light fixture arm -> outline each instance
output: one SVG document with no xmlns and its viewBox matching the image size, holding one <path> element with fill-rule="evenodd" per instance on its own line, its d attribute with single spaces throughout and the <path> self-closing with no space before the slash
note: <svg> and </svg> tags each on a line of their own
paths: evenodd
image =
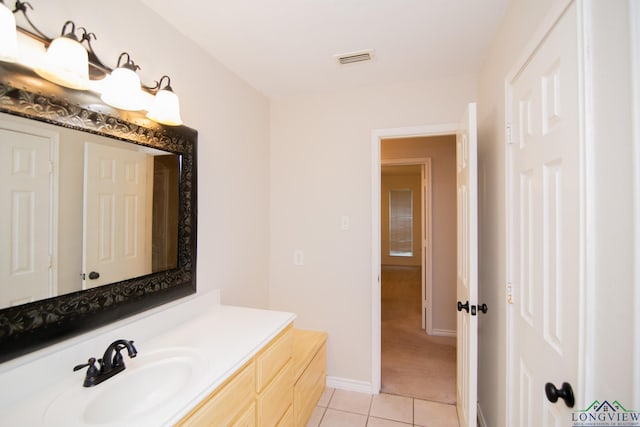
<svg viewBox="0 0 640 427">
<path fill-rule="evenodd" d="M 78 41 L 78 37 L 76 35 L 76 29 L 75 24 L 73 21 L 69 20 L 67 21 L 66 21 L 62 28 L 61 32 L 61 36 L 69 38 L 75 41 Z M 71 25 L 71 30 L 65 33 L 65 29 L 70 25 Z M 83 28 L 85 27 L 79 27 L 78 30 L 83 30 L 86 34 L 86 29 Z"/>
<path fill-rule="evenodd" d="M 163 75 L 160 79 L 159 81 L 154 81 L 155 85 L 151 87 L 147 88 L 153 93 L 156 93 L 161 90 L 167 90 L 173 92 L 173 90 L 171 86 L 171 81 L 169 76 L 167 75 Z M 166 85 L 162 88 L 162 84 L 165 79 L 167 80 Z"/>
<path fill-rule="evenodd" d="M 27 12 L 28 8 L 29 9 L 33 10 L 33 6 L 29 3 L 16 0 L 15 5 L 13 12 L 15 14 L 21 12 L 23 16 L 30 26 L 33 31 L 28 30 L 22 27 L 17 25 L 15 28 L 24 34 L 30 36 L 43 43 L 46 47 L 50 44 L 53 39 L 47 36 L 43 33 L 34 25 L 29 16 Z"/>
<path fill-rule="evenodd" d="M 98 57 L 93 48 L 91 43 L 92 39 L 97 41 L 97 36 L 92 32 L 87 32 L 85 28 L 81 27 L 83 33 L 81 38 L 80 43 L 86 42 L 88 53 L 89 61 L 90 65 L 97 69 L 101 71 L 106 75 L 113 71 L 110 67 L 106 66 Z"/>
<path fill-rule="evenodd" d="M 125 68 L 131 70 L 135 72 L 141 68 L 131 60 L 129 53 L 125 52 L 124 52 L 119 55 L 119 57 L 117 63 L 117 68 L 121 68 L 119 67 Z M 124 56 L 126 56 L 126 63 L 121 65 L 121 61 Z"/>
</svg>

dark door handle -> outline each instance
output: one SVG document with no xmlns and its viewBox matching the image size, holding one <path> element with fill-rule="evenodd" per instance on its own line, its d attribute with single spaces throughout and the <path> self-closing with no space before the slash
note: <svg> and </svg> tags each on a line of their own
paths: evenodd
<svg viewBox="0 0 640 427">
<path fill-rule="evenodd" d="M 486 304 L 480 304 L 482 305 L 478 305 L 478 310 L 483 313 L 486 314 L 488 310 L 488 308 Z"/>
<path fill-rule="evenodd" d="M 91 280 L 95 280 L 99 278 L 100 276 L 101 275 L 97 272 L 93 271 L 89 273 L 89 279 Z"/>
<path fill-rule="evenodd" d="M 545 393 L 548 400 L 553 403 L 557 402 L 558 398 L 564 399 L 565 404 L 570 408 L 574 408 L 575 400 L 571 384 L 564 382 L 561 388 L 557 389 L 552 383 L 545 383 Z"/>
<path fill-rule="evenodd" d="M 467 314 L 469 311 L 469 301 L 466 301 L 465 304 L 462 304 L 459 300 L 457 303 L 457 309 L 458 311 L 462 311 L 463 309 L 467 311 Z"/>
</svg>

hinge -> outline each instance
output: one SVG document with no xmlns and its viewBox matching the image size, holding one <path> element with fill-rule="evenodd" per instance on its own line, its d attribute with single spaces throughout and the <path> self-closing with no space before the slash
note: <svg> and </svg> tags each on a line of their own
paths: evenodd
<svg viewBox="0 0 640 427">
<path fill-rule="evenodd" d="M 512 144 L 514 143 L 513 138 L 512 126 L 510 122 L 507 122 L 505 126 L 505 130 L 506 140 L 507 144 Z"/>
<path fill-rule="evenodd" d="M 507 283 L 506 290 L 507 304 L 513 304 L 513 288 L 511 283 Z"/>
</svg>

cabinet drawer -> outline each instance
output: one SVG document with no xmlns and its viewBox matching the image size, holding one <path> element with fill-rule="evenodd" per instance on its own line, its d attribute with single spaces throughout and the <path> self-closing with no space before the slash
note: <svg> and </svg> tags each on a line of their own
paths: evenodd
<svg viewBox="0 0 640 427">
<path fill-rule="evenodd" d="M 252 403 L 250 407 L 232 424 L 232 427 L 255 427 L 256 412 L 255 409 L 255 403 Z"/>
<path fill-rule="evenodd" d="M 280 421 L 278 422 L 277 427 L 293 427 L 294 425 L 293 406 L 290 406 Z"/>
<path fill-rule="evenodd" d="M 289 361 L 284 367 L 257 398 L 257 422 L 259 426 L 269 427 L 276 426 L 293 402 L 293 378 L 292 365 Z"/>
<path fill-rule="evenodd" d="M 272 341 L 262 353 L 257 356 L 256 361 L 256 391 L 259 393 L 266 387 L 275 376 L 289 360 L 291 357 L 293 345 L 293 339 L 292 328 L 288 327 L 287 329 Z"/>
<path fill-rule="evenodd" d="M 242 414 L 244 417 L 244 411 L 253 403 L 255 386 L 255 368 L 253 362 L 245 367 L 227 383 L 215 391 L 179 425 L 184 426 L 215 426 L 232 425 L 232 422 Z"/>
<path fill-rule="evenodd" d="M 297 381 L 294 387 L 294 408 L 295 426 L 301 426 L 305 425 L 323 392 L 326 381 L 326 344 L 323 344 Z"/>
</svg>

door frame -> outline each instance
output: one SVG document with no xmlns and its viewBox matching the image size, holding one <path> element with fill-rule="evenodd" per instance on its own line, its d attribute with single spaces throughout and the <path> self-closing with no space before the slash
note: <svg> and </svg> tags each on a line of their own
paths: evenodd
<svg viewBox="0 0 640 427">
<path fill-rule="evenodd" d="M 421 260 L 421 290 L 422 322 L 421 326 L 427 334 L 433 335 L 432 312 L 432 206 L 432 190 L 431 157 L 416 157 L 414 158 L 409 158 L 386 160 L 381 160 L 381 166 L 396 166 L 417 165 L 421 166 L 421 216 L 420 220 L 421 228 Z M 423 303 L 427 300 L 427 306 Z"/>
<path fill-rule="evenodd" d="M 371 277 L 372 288 L 371 317 L 371 370 L 371 390 L 372 394 L 379 394 L 381 387 L 381 288 L 380 284 L 381 264 L 381 217 L 380 213 L 381 199 L 381 143 L 383 139 L 432 136 L 455 135 L 458 129 L 458 123 L 449 123 L 445 124 L 425 125 L 420 126 L 379 129 L 373 129 L 371 133 L 371 200 L 372 226 L 371 233 L 372 239 L 371 266 L 372 270 Z"/>
</svg>

